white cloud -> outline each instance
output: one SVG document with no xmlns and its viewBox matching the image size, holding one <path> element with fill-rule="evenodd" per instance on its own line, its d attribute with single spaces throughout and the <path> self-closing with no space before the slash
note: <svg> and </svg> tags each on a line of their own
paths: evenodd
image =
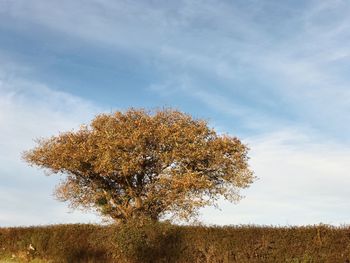
<svg viewBox="0 0 350 263">
<path fill-rule="evenodd" d="M 337 225 L 348 224 L 350 217 L 347 212 L 350 208 L 350 194 L 348 190 L 350 186 L 350 149 L 327 141 L 321 142 L 311 139 L 310 135 L 295 131 L 284 131 L 279 133 L 262 136 L 258 138 L 250 138 L 246 140 L 251 148 L 251 167 L 259 178 L 250 188 L 243 191 L 245 198 L 237 205 L 221 202 L 222 211 L 215 211 L 211 208 L 204 209 L 202 217 L 203 221 L 210 224 L 234 224 L 299 225 L 325 223 Z"/>
<path fill-rule="evenodd" d="M 48 224 L 53 223 L 78 222 L 98 222 L 98 218 L 92 214 L 78 212 L 70 213 L 66 205 L 54 200 L 51 194 L 59 178 L 54 176 L 45 177 L 42 171 L 30 167 L 21 161 L 21 153 L 25 150 L 30 149 L 34 144 L 33 139 L 54 135 L 59 132 L 78 128 L 80 124 L 88 121 L 93 118 L 95 114 L 102 112 L 100 108 L 87 101 L 63 92 L 55 91 L 42 84 L 16 79 L 8 80 L 3 73 L 0 82 L 0 199 L 0 226 Z"/>
<path fill-rule="evenodd" d="M 350 5 L 344 1 L 313 1 L 303 7 L 297 7 L 286 3 L 249 1 L 245 4 L 229 4 L 224 2 L 202 1 L 182 1 L 174 3 L 156 4 L 146 1 L 116 1 L 98 0 L 89 2 L 81 1 L 40 1 L 33 2 L 23 1 L 5 1 L 2 9 L 4 14 L 14 19 L 23 25 L 27 24 L 36 29 L 44 28 L 67 37 L 89 42 L 103 48 L 120 49 L 127 50 L 141 58 L 147 58 L 160 72 L 162 80 L 156 80 L 152 87 L 158 86 L 157 92 L 161 92 L 161 87 L 169 89 L 168 83 L 178 84 L 186 76 L 189 81 L 193 80 L 195 88 L 171 86 L 179 93 L 194 97 L 220 112 L 236 115 L 243 115 L 242 119 L 246 121 L 257 116 L 274 119 L 279 118 L 275 99 L 284 105 L 286 111 L 303 122 L 336 132 L 342 130 L 344 135 L 350 131 L 348 115 L 341 113 L 348 112 L 350 103 L 349 78 L 343 71 L 347 69 L 333 63 L 348 64 L 350 49 L 347 44 L 349 39 L 349 23 L 348 12 Z M 202 86 L 201 79 L 208 76 L 216 80 L 209 90 Z M 262 102 L 268 106 L 276 107 L 273 113 L 254 106 Z M 232 94 L 226 98 L 233 103 L 216 103 L 228 91 Z M 245 94 L 245 107 L 240 102 L 240 96 L 235 97 L 234 93 Z M 172 96 L 167 90 L 163 93 Z"/>
</svg>

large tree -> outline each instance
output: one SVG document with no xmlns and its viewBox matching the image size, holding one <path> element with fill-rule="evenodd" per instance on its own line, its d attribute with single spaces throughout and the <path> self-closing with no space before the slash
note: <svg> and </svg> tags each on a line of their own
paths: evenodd
<svg viewBox="0 0 350 263">
<path fill-rule="evenodd" d="M 248 187 L 253 181 L 254 177 L 248 166 L 247 148 L 239 139 L 225 135 L 219 135 L 203 120 L 194 118 L 177 110 L 168 109 L 153 111 L 130 109 L 125 112 L 116 112 L 112 114 L 102 114 L 95 117 L 89 125 L 81 126 L 79 130 L 62 133 L 51 138 L 38 140 L 35 148 L 24 153 L 23 157 L 29 164 L 41 167 L 52 173 L 57 173 L 66 175 L 56 189 L 55 194 L 60 200 L 67 201 L 74 207 L 93 209 L 118 221 L 127 221 L 133 218 L 143 217 L 156 220 L 168 213 L 183 219 L 188 219 L 195 215 L 202 206 L 215 204 L 219 197 L 232 201 L 238 201 L 241 197 L 238 190 Z"/>
</svg>

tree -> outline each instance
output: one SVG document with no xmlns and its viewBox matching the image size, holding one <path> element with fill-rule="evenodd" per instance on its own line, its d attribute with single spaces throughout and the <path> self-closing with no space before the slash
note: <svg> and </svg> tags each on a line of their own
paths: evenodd
<svg viewBox="0 0 350 263">
<path fill-rule="evenodd" d="M 102 114 L 95 117 L 90 124 L 81 126 L 79 130 L 62 133 L 51 138 L 38 140 L 36 147 L 24 153 L 22 158 L 30 164 L 43 168 L 51 174 L 62 174 L 66 175 L 54 192 L 60 201 L 70 201 L 71 206 L 96 210 L 101 214 L 122 222 L 141 217 L 156 220 L 168 213 L 178 218 L 189 219 L 197 214 L 199 208 L 208 205 L 215 205 L 219 197 L 232 201 L 238 201 L 241 197 L 238 190 L 247 187 L 254 181 L 254 177 L 248 166 L 247 147 L 236 138 L 225 135 L 219 135 L 203 120 L 194 118 L 177 110 L 167 109 L 153 111 L 130 109 L 125 112 L 116 112 L 112 114 Z"/>
</svg>

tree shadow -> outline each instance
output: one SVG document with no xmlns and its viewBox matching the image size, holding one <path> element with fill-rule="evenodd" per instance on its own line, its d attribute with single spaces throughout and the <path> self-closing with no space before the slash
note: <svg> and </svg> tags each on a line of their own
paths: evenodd
<svg viewBox="0 0 350 263">
<path fill-rule="evenodd" d="M 126 258 L 128 262 L 137 263 L 141 262 L 146 263 L 163 263 L 161 262 L 173 263 L 178 262 L 181 255 L 182 239 L 180 228 L 174 225 L 159 223 L 149 224 L 141 227 L 129 226 L 123 227 L 117 234 L 117 246 L 122 255 Z"/>
</svg>

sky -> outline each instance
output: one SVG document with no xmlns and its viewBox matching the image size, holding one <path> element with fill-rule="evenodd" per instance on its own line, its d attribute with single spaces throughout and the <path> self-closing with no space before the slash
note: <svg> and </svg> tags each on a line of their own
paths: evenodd
<svg viewBox="0 0 350 263">
<path fill-rule="evenodd" d="M 181 1 L 67 0 L 0 0 L 0 226 L 41 225 L 63 223 L 98 223 L 102 220 L 95 214 L 71 210 L 66 203 L 59 202 L 51 195 L 60 176 L 45 176 L 43 171 L 27 165 L 21 159 L 21 153 L 35 145 L 34 139 L 56 135 L 60 132 L 76 129 L 83 123 L 87 124 L 98 113 L 125 110 L 131 107 L 142 108 L 173 107 L 207 121 L 217 132 L 236 136 L 249 146 L 250 167 L 259 179 L 241 193 L 245 196 L 237 205 L 219 200 L 220 211 L 209 206 L 201 210 L 200 221 L 210 225 L 256 224 L 261 225 L 295 225 L 318 224 L 347 225 L 350 221 L 350 73 L 350 2 L 343 0 L 293 0 L 288 1 L 270 0 L 185 0 Z"/>
</svg>

